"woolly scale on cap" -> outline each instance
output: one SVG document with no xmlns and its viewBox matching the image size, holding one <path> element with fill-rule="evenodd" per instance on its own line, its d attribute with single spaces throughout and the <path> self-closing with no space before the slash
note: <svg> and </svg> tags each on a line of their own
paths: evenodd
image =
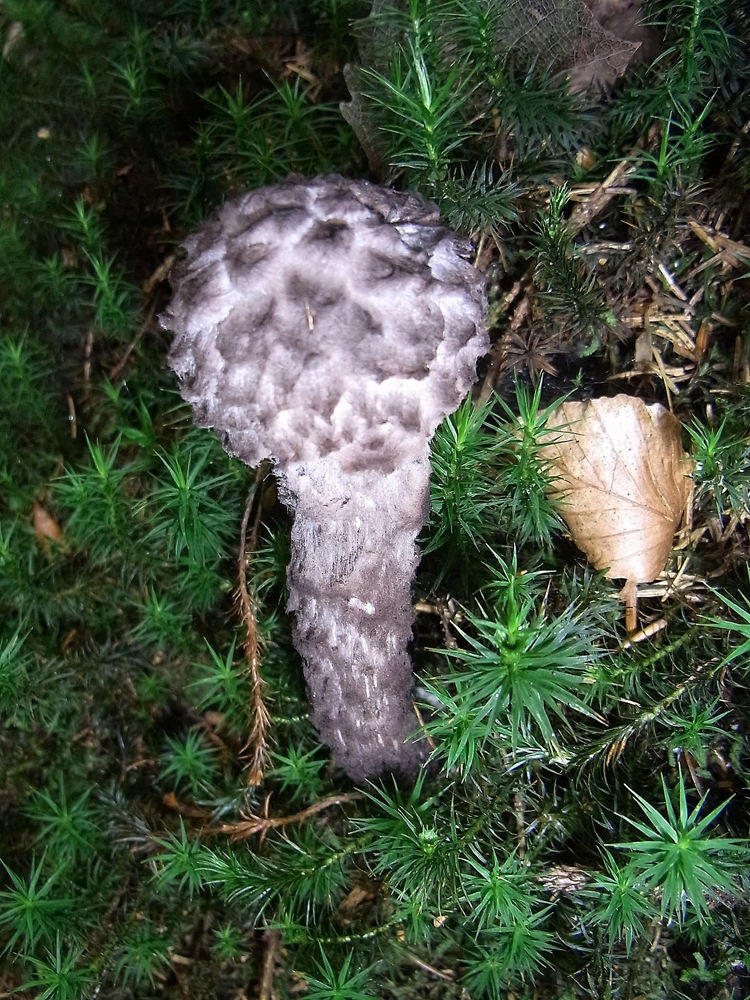
<svg viewBox="0 0 750 1000">
<path fill-rule="evenodd" d="M 413 747 L 403 742 L 416 725 L 410 705 L 411 671 L 406 651 L 413 619 L 409 588 L 418 557 L 414 540 L 427 515 L 429 502 L 429 441 L 440 421 L 455 409 L 476 378 L 476 359 L 486 351 L 484 278 L 469 263 L 470 246 L 438 223 L 438 209 L 417 196 L 335 176 L 264 187 L 226 204 L 185 244 L 188 257 L 174 275 L 175 295 L 161 322 L 176 333 L 170 359 L 198 425 L 217 429 L 228 451 L 250 465 L 272 456 L 287 505 L 294 511 L 289 607 L 296 612 L 295 642 L 303 657 L 317 727 L 352 777 L 371 776 L 385 769 L 409 770 L 416 758 Z"/>
</svg>

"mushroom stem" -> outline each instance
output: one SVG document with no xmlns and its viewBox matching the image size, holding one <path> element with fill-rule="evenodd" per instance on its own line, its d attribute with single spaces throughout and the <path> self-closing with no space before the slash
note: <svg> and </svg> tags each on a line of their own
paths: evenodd
<svg viewBox="0 0 750 1000">
<path fill-rule="evenodd" d="M 423 456 L 386 475 L 375 471 L 343 472 L 335 458 L 319 459 L 283 470 L 282 487 L 295 514 L 288 579 L 290 591 L 289 610 L 295 613 L 294 641 L 303 658 L 316 727 L 347 773 L 356 779 L 387 771 L 413 774 L 424 754 L 418 745 L 404 743 L 418 725 L 411 704 L 412 670 L 407 650 L 414 618 L 410 586 L 420 556 L 415 541 L 429 511 L 429 464 L 427 448 Z"/>
</svg>

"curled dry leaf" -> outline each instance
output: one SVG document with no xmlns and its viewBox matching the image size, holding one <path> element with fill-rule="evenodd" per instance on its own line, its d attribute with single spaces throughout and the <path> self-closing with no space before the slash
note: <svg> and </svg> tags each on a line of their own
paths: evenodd
<svg viewBox="0 0 750 1000">
<path fill-rule="evenodd" d="M 49 548 L 50 541 L 57 545 L 62 546 L 66 546 L 66 540 L 63 532 L 56 520 L 36 501 L 33 507 L 33 527 L 36 538 L 41 547 L 45 549 Z"/>
<path fill-rule="evenodd" d="M 627 580 L 621 594 L 630 609 L 628 628 L 635 628 L 635 585 L 653 580 L 664 570 L 674 534 L 684 512 L 691 486 L 690 467 L 681 444 L 681 423 L 660 404 L 646 405 L 642 400 L 621 394 L 615 397 L 564 403 L 550 415 L 547 427 L 561 432 L 543 447 L 543 457 L 550 462 L 554 485 L 550 495 L 562 500 L 561 512 L 574 540 L 597 569 L 608 569 L 607 577 Z"/>
</svg>

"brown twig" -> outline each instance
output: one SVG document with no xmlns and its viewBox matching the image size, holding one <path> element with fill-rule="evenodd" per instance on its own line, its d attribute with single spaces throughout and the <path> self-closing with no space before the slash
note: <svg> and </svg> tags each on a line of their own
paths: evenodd
<svg viewBox="0 0 750 1000">
<path fill-rule="evenodd" d="M 264 809 L 264 815 L 260 816 L 251 813 L 243 815 L 243 820 L 235 823 L 224 823 L 207 831 L 211 834 L 228 834 L 232 841 L 247 839 L 257 833 L 261 833 L 261 840 L 264 839 L 269 830 L 282 828 L 286 826 L 304 822 L 312 816 L 332 806 L 343 804 L 365 798 L 362 792 L 352 792 L 326 798 L 299 812 L 291 815 L 279 817 L 268 817 L 268 807 L 270 796 L 266 798 Z"/>
<path fill-rule="evenodd" d="M 148 312 L 135 337 L 129 344 L 119 362 L 110 370 L 109 377 L 110 381 L 116 380 L 125 368 L 131 355 L 151 325 L 153 320 L 156 306 L 155 301 L 149 307 Z"/>
<path fill-rule="evenodd" d="M 74 441 L 77 437 L 77 418 L 75 404 L 72 396 L 69 392 L 67 395 L 68 415 L 71 433 L 71 437 Z"/>
<path fill-rule="evenodd" d="M 452 597 L 445 600 L 441 598 L 436 603 L 432 604 L 426 601 L 417 600 L 414 605 L 414 610 L 418 613 L 432 614 L 439 617 L 444 636 L 445 647 L 449 649 L 457 649 L 457 642 L 450 630 L 451 625 L 460 623 L 462 619 L 461 612 L 457 609 Z"/>
<path fill-rule="evenodd" d="M 513 797 L 514 808 L 516 820 L 516 829 L 518 848 L 518 855 L 521 860 L 525 859 L 526 849 L 526 831 L 525 808 L 525 800 L 521 791 L 515 791 Z"/>
<path fill-rule="evenodd" d="M 144 281 L 142 287 L 143 293 L 147 296 L 151 295 L 156 285 L 168 277 L 176 260 L 176 254 L 169 254 L 155 270 L 148 279 Z"/>
<path fill-rule="evenodd" d="M 687 767 L 695 788 L 699 795 L 703 795 L 706 791 L 706 785 L 702 778 L 698 772 L 698 762 L 691 752 L 684 750 L 681 753 L 681 758 Z"/>
<path fill-rule="evenodd" d="M 408 961 L 427 972 L 443 980 L 450 982 L 455 982 L 455 973 L 451 970 L 444 971 L 436 968 L 430 965 L 412 953 L 403 953 L 403 957 Z"/>
<path fill-rule="evenodd" d="M 616 166 L 604 181 L 599 184 L 587 198 L 577 205 L 571 215 L 568 225 L 568 232 L 572 236 L 578 233 L 597 215 L 602 211 L 615 195 L 624 191 L 620 184 L 637 169 L 632 160 L 625 159 Z"/>
<path fill-rule="evenodd" d="M 84 366 L 83 371 L 85 392 L 88 392 L 91 376 L 92 359 L 94 339 L 94 330 L 92 325 L 88 332 L 85 344 L 84 353 Z"/>
<path fill-rule="evenodd" d="M 211 810 L 204 807 L 196 806 L 181 802 L 173 791 L 164 794 L 162 798 L 163 804 L 168 808 L 176 812 L 182 816 L 199 819 L 208 819 L 211 815 Z"/>
<path fill-rule="evenodd" d="M 280 952 L 281 934 L 278 930 L 269 929 L 265 931 L 263 937 L 266 944 L 262 976 L 259 991 L 259 1000 L 271 1000 L 276 962 Z"/>
<path fill-rule="evenodd" d="M 247 554 L 255 547 L 260 511 L 260 503 L 248 547 L 247 530 L 256 495 L 260 484 L 267 474 L 269 463 L 262 463 L 258 469 L 255 482 L 248 494 L 241 526 L 238 571 L 238 602 L 240 614 L 246 629 L 246 637 L 243 645 L 252 686 L 251 700 L 253 723 L 249 736 L 242 753 L 251 759 L 248 768 L 248 784 L 252 786 L 260 785 L 268 761 L 268 732 L 270 725 L 270 717 L 264 698 L 265 683 L 260 674 L 260 658 L 257 622 L 246 580 L 247 564 Z"/>
<path fill-rule="evenodd" d="M 416 702 L 412 702 L 413 709 L 418 720 L 420 726 L 425 733 L 425 737 L 432 752 L 434 752 L 437 748 L 437 746 L 429 733 L 427 732 L 424 720 L 420 710 Z"/>
<path fill-rule="evenodd" d="M 626 603 L 626 631 L 629 636 L 636 632 L 638 619 L 637 614 L 638 593 L 635 579 L 628 579 L 625 585 L 617 596 Z"/>
<path fill-rule="evenodd" d="M 479 393 L 477 397 L 477 404 L 480 405 L 491 396 L 498 376 L 502 368 L 505 357 L 505 346 L 507 337 L 519 330 L 531 312 L 531 300 L 528 294 L 527 290 L 531 283 L 533 275 L 533 264 L 527 270 L 520 282 L 516 282 L 511 292 L 503 301 L 510 305 L 517 298 L 516 291 L 523 290 L 523 295 L 517 302 L 509 326 L 502 336 L 494 343 L 490 353 L 490 363 Z"/>
</svg>

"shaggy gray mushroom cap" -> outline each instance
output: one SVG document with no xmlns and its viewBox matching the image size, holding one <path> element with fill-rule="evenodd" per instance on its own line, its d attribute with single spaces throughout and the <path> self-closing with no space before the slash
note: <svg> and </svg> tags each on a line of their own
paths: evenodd
<svg viewBox="0 0 750 1000">
<path fill-rule="evenodd" d="M 414 772 L 422 750 L 406 740 L 417 725 L 410 698 L 413 680 L 407 649 L 414 617 L 409 586 L 419 558 L 415 540 L 429 513 L 429 440 L 440 421 L 455 409 L 475 379 L 477 358 L 486 351 L 484 279 L 467 260 L 471 248 L 438 223 L 438 209 L 420 198 L 363 182 L 330 177 L 266 187 L 229 202 L 186 243 L 187 259 L 174 276 L 175 296 L 162 322 L 176 333 L 170 359 L 199 425 L 218 429 L 227 450 L 253 466 L 269 455 L 275 460 L 283 499 L 294 513 L 288 608 L 295 613 L 294 642 L 303 658 L 315 725 L 349 775 L 359 781 L 386 771 Z"/>
<path fill-rule="evenodd" d="M 438 223 L 438 208 L 416 196 L 337 176 L 265 187 L 225 204 L 201 230 L 185 242 L 188 259 L 174 274 L 176 293 L 161 322 L 177 334 L 168 361 L 182 381 L 182 397 L 193 405 L 197 425 L 218 429 L 227 450 L 252 466 L 271 456 L 281 466 L 334 454 L 344 471 L 378 469 L 387 473 L 421 452 L 443 417 L 454 410 L 476 378 L 476 358 L 486 351 L 484 279 L 468 262 L 469 247 Z"/>
</svg>

